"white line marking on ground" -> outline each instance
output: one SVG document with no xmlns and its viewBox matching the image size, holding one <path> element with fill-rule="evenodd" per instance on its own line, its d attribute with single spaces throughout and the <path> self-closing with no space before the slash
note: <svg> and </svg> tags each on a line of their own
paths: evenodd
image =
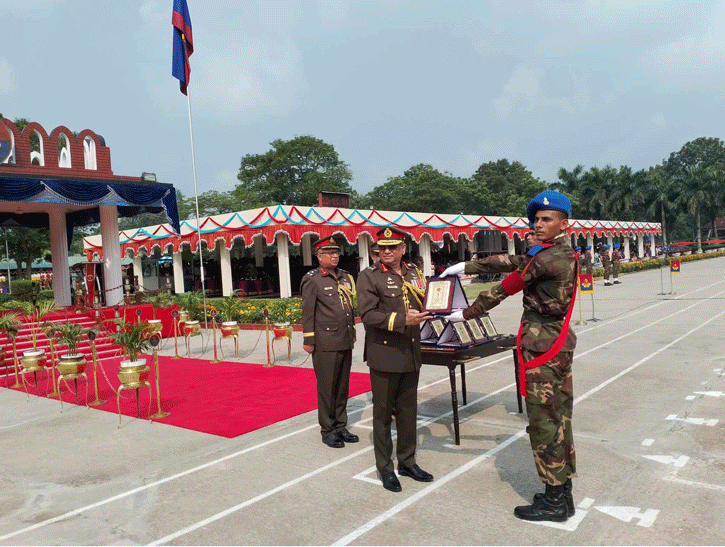
<svg viewBox="0 0 725 547">
<path fill-rule="evenodd" d="M 337 541 L 332 545 L 346 545 L 381 524 L 424 497 L 429 493 L 436 490 L 451 480 L 457 477 L 525 435 L 525 428 L 509 438 L 502 443 L 432 483 L 427 487 L 389 509 Z M 723 315 L 724 311 L 695 327 L 686 333 L 642 359 L 633 365 L 575 399 L 574 404 L 577 404 L 657 355 Z M 694 304 L 680 311 L 684 311 L 698 304 Z"/>
<path fill-rule="evenodd" d="M 676 467 L 681 468 L 689 461 L 689 457 L 684 455 L 677 458 L 667 455 L 643 455 L 644 458 L 660 463 L 667 465 L 672 465 Z"/>
<path fill-rule="evenodd" d="M 715 426 L 719 420 L 717 419 L 691 418 L 692 417 L 680 418 L 675 415 L 670 415 L 665 418 L 668 421 L 678 421 L 695 425 Z"/>
<path fill-rule="evenodd" d="M 714 490 L 725 491 L 725 486 L 710 484 L 696 481 L 692 481 L 680 478 L 680 477 L 668 475 L 668 476 L 663 477 L 663 480 L 691 486 Z"/>
<path fill-rule="evenodd" d="M 654 443 L 654 439 L 646 439 L 641 442 L 642 446 L 650 446 Z"/>
<path fill-rule="evenodd" d="M 595 500 L 591 498 L 583 498 L 582 500 L 577 507 L 577 508 L 584 509 L 588 509 L 593 504 Z"/>
<path fill-rule="evenodd" d="M 695 394 L 700 395 L 712 397 L 721 397 L 725 394 L 721 391 L 696 391 Z"/>
<path fill-rule="evenodd" d="M 694 395 L 690 395 L 684 398 L 686 399 L 684 400 L 689 401 L 694 400 L 696 397 Z"/>
<path fill-rule="evenodd" d="M 594 508 L 619 520 L 628 523 L 634 519 L 638 520 L 637 525 L 644 527 L 651 527 L 655 521 L 660 510 L 652 509 L 646 509 L 642 514 L 639 507 L 619 506 L 595 506 Z"/>
<path fill-rule="evenodd" d="M 521 521 L 528 524 L 532 524 L 552 528 L 563 530 L 569 532 L 575 531 L 580 523 L 581 523 L 588 513 L 587 510 L 578 509 L 574 516 L 569 518 L 564 522 L 540 521 Z"/>
</svg>

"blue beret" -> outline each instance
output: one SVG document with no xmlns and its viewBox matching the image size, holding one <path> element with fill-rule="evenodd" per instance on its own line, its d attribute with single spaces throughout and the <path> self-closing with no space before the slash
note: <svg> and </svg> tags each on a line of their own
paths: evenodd
<svg viewBox="0 0 725 547">
<path fill-rule="evenodd" d="M 581 250 L 581 248 L 582 247 L 579 246 L 575 247 L 575 250 Z"/>
<path fill-rule="evenodd" d="M 540 210 L 557 210 L 565 213 L 568 217 L 571 211 L 571 202 L 565 195 L 559 192 L 549 190 L 540 193 L 530 201 L 527 207 L 527 216 L 531 224 L 535 221 L 536 212 Z"/>
<path fill-rule="evenodd" d="M 609 249 L 610 247 L 610 245 L 606 244 L 604 245 L 603 246 L 604 249 Z"/>
<path fill-rule="evenodd" d="M 616 242 L 613 246 L 614 249 L 615 247 L 615 249 L 620 247 L 621 246 L 617 243 Z"/>
<path fill-rule="evenodd" d="M 591 248 L 590 244 L 589 246 L 586 246 L 585 250 L 590 250 Z"/>
</svg>

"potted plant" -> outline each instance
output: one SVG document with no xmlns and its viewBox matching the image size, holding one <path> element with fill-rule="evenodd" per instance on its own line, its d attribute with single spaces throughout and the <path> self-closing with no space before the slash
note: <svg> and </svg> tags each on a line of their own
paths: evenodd
<svg viewBox="0 0 725 547">
<path fill-rule="evenodd" d="M 199 291 L 189 291 L 191 292 L 180 293 L 175 296 L 176 303 L 178 303 L 181 308 L 179 318 L 180 324 L 191 319 L 198 319 L 198 317 L 203 300 L 202 293 Z"/>
<path fill-rule="evenodd" d="M 148 323 L 151 327 L 154 333 L 161 335 L 162 329 L 161 320 L 156 318 L 157 310 L 168 307 L 173 303 L 171 296 L 165 292 L 160 291 L 153 294 L 145 294 L 143 298 L 143 302 L 152 305 L 153 309 L 152 311 L 153 315 L 153 319 L 148 321 Z"/>
<path fill-rule="evenodd" d="M 13 350 L 16 379 L 16 383 L 17 385 L 18 376 L 17 363 L 15 358 L 16 354 L 15 347 L 17 335 L 22 325 L 22 323 L 19 318 L 19 314 L 15 312 L 10 312 L 0 316 L 0 332 L 4 333 L 12 344 Z M 2 347 L 2 361 L 4 364 L 6 353 L 4 347 Z"/>
<path fill-rule="evenodd" d="M 66 347 L 67 352 L 60 356 L 57 366 L 60 375 L 64 376 L 83 372 L 87 363 L 85 355 L 78 351 L 78 347 L 82 341 L 82 337 L 91 330 L 86 328 L 76 323 L 61 323 L 49 326 L 45 331 L 47 336 L 56 338 L 58 343 Z"/>
<path fill-rule="evenodd" d="M 238 300 L 236 294 L 237 291 L 233 291 L 230 295 L 224 298 L 216 304 L 216 309 L 221 325 L 222 336 L 226 337 L 236 335 L 239 329 L 238 324 L 239 311 L 238 306 Z"/>
<path fill-rule="evenodd" d="M 126 322 L 124 318 L 117 318 L 110 321 L 116 325 L 116 331 L 109 333 L 109 338 L 117 345 L 121 347 L 127 359 L 121 361 L 118 376 L 121 383 L 125 385 L 137 383 L 142 381 L 142 377 L 148 373 L 149 369 L 146 365 L 146 359 L 139 358 L 140 354 L 146 352 L 151 346 L 149 336 L 151 329 L 148 324 L 139 322 Z"/>
<path fill-rule="evenodd" d="M 37 303 L 29 302 L 23 302 L 22 307 L 24 315 L 28 318 L 33 350 L 24 351 L 21 360 L 24 367 L 41 367 L 45 366 L 45 349 L 38 350 L 37 345 L 38 334 L 42 328 L 41 323 L 42 319 L 48 314 L 56 309 L 54 301 L 50 300 L 42 300 Z"/>
</svg>

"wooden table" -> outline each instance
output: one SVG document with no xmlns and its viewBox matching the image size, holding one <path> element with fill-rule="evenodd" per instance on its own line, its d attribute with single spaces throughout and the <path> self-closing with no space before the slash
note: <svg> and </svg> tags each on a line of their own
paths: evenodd
<svg viewBox="0 0 725 547">
<path fill-rule="evenodd" d="M 513 349 L 517 389 L 518 411 L 522 413 L 522 400 L 518 387 L 518 361 L 516 351 L 516 335 L 501 335 L 498 337 L 479 344 L 459 348 L 438 346 L 429 346 L 423 345 L 421 348 L 423 364 L 445 366 L 449 369 L 455 438 L 455 444 L 460 445 L 458 402 L 455 374 L 456 367 L 461 366 L 462 395 L 463 405 L 467 405 L 467 398 L 465 374 L 465 363 L 500 353 L 509 349 Z"/>
</svg>

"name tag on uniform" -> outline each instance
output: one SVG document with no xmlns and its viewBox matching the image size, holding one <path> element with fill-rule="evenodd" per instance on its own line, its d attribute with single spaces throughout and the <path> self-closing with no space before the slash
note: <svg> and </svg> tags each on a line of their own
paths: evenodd
<svg viewBox="0 0 725 547">
<path fill-rule="evenodd" d="M 324 290 L 331 290 L 329 291 L 333 290 L 333 287 L 326 286 L 325 285 Z"/>
<path fill-rule="evenodd" d="M 396 285 L 388 285 L 388 288 L 393 289 L 395 289 L 400 288 Z"/>
</svg>

